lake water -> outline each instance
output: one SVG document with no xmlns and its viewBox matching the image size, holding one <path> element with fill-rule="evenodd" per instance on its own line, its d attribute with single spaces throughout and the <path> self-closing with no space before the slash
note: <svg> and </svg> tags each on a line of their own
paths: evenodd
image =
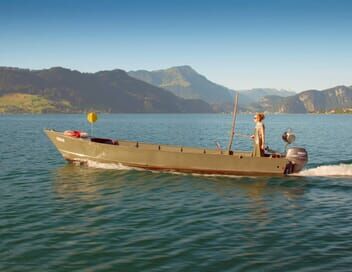
<svg viewBox="0 0 352 272">
<path fill-rule="evenodd" d="M 280 136 L 285 129 L 292 128 L 298 136 L 295 145 L 305 147 L 309 153 L 309 163 L 302 175 L 280 178 L 228 177 L 172 174 L 124 169 L 108 169 L 111 165 L 74 166 L 66 163 L 43 133 L 43 128 L 53 128 L 59 130 L 76 129 L 92 131 L 84 115 L 0 116 L 0 271 L 349 271 L 352 265 L 352 115 L 268 115 L 265 120 L 268 143 L 272 149 L 283 150 L 284 146 Z M 101 115 L 92 132 L 97 136 L 148 142 L 195 146 L 214 147 L 216 141 L 226 148 L 228 142 L 231 119 L 231 115 L 183 114 L 121 114 L 117 115 Z M 254 126 L 251 115 L 238 115 L 237 130 L 242 134 L 251 134 Z M 236 137 L 234 149 L 251 150 L 251 143 L 248 139 Z"/>
</svg>

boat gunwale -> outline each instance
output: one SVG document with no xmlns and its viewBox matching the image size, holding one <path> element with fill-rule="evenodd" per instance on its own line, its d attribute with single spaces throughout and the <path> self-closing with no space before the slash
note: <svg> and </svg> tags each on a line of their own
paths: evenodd
<svg viewBox="0 0 352 272">
<path fill-rule="evenodd" d="M 244 157 L 253 157 L 253 151 L 234 151 L 220 150 L 208 148 L 177 145 L 163 144 L 156 144 L 152 143 L 135 141 L 121 140 L 116 140 L 108 139 L 117 143 L 113 144 L 109 144 L 91 141 L 92 137 L 82 138 L 69 136 L 64 134 L 64 132 L 58 131 L 51 129 L 45 129 L 44 132 L 52 132 L 57 134 L 65 138 L 72 140 L 86 141 L 92 144 L 112 146 L 127 148 L 138 148 L 139 150 L 158 151 L 175 153 L 196 154 L 212 155 L 225 156 L 237 156 L 241 158 Z M 98 139 L 103 139 L 102 137 Z"/>
</svg>

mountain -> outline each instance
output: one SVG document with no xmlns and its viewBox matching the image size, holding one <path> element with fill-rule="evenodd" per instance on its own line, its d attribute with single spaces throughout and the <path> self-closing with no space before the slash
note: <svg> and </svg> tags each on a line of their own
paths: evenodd
<svg viewBox="0 0 352 272">
<path fill-rule="evenodd" d="M 294 92 L 281 89 L 280 90 L 271 88 L 253 88 L 255 89 L 243 90 L 238 90 L 240 97 L 243 100 L 242 105 L 248 105 L 252 103 L 258 103 L 260 100 L 266 96 L 273 96 L 286 97 L 295 95 L 296 93 Z"/>
<path fill-rule="evenodd" d="M 13 112 L 30 112 L 34 113 L 47 112 L 82 112 L 90 110 L 95 110 L 105 112 L 157 112 L 194 113 L 232 111 L 233 105 L 233 91 L 211 82 L 188 66 L 182 66 L 158 71 L 150 72 L 144 71 L 130 72 L 130 74 L 138 73 L 141 80 L 132 77 L 122 70 L 102 71 L 95 73 L 84 73 L 59 67 L 40 70 L 33 70 L 14 68 L 0 67 L 0 113 Z M 323 91 L 311 90 L 288 96 L 289 92 L 284 90 L 268 89 L 255 89 L 242 91 L 239 100 L 239 111 L 261 111 L 287 113 L 352 112 L 352 86 L 338 86 Z M 191 98 L 200 97 L 212 104 L 211 105 L 199 99 L 187 99 L 179 97 L 169 91 L 153 85 L 152 84 L 173 89 L 186 92 Z M 183 90 L 180 86 L 184 86 Z"/>
<path fill-rule="evenodd" d="M 345 86 L 336 86 L 336 87 L 320 91 L 316 90 L 307 90 L 293 96 L 286 97 L 268 96 L 262 98 L 259 103 L 250 105 L 251 109 L 255 109 L 263 111 L 285 113 L 314 113 L 337 112 L 348 112 L 352 110 L 352 86 L 349 87 Z"/>
<path fill-rule="evenodd" d="M 43 109 L 44 112 L 80 112 L 90 110 L 96 110 L 106 112 L 172 112 L 176 113 L 183 112 L 213 112 L 212 108 L 206 102 L 196 99 L 190 100 L 182 99 L 167 91 L 131 77 L 125 71 L 117 69 L 110 71 L 103 71 L 95 73 L 83 73 L 59 67 L 41 70 L 33 70 L 14 68 L 0 67 L 0 96 L 5 96 L 8 98 L 2 100 L 2 103 L 8 101 L 9 96 L 20 98 L 24 101 L 33 101 L 37 101 L 41 99 L 40 103 L 35 105 L 47 105 Z M 11 105 L 8 109 L 7 104 L 2 104 L 3 112 L 12 111 L 26 111 L 18 105 L 17 109 Z M 25 94 L 28 96 L 17 96 L 20 94 Z M 40 112 L 40 107 L 36 109 Z"/>
<path fill-rule="evenodd" d="M 129 75 L 153 85 L 166 89 L 172 92 L 176 95 L 183 98 L 193 98 L 201 99 L 210 104 L 215 112 L 220 112 L 224 111 L 228 112 L 233 110 L 233 99 L 235 91 L 210 81 L 204 76 L 199 74 L 192 67 L 185 65 L 162 70 L 151 71 L 141 70 L 128 72 Z M 276 95 L 284 97 L 296 94 L 285 90 L 281 90 L 266 88 L 258 88 L 256 89 L 245 90 L 237 91 L 240 93 L 239 100 L 239 106 L 244 110 L 246 110 L 247 106 L 254 103 L 258 103 L 263 97 L 270 95 Z"/>
<path fill-rule="evenodd" d="M 205 101 L 210 104 L 214 104 L 233 103 L 234 91 L 210 81 L 204 76 L 199 74 L 189 66 L 180 66 L 162 70 L 151 71 L 141 70 L 128 72 L 129 75 L 133 77 L 158 87 L 166 89 L 178 96 L 187 99 L 200 99 Z"/>
</svg>

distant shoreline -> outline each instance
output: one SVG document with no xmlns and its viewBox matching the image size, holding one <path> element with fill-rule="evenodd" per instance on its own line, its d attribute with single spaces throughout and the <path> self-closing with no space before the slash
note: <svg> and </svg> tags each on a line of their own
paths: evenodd
<svg viewBox="0 0 352 272">
<path fill-rule="evenodd" d="M 161 114 L 169 115 L 167 114 L 182 115 L 188 114 L 197 115 L 210 115 L 208 114 L 217 115 L 231 115 L 233 114 L 229 112 L 227 113 L 198 113 L 190 112 L 192 113 L 166 112 L 161 113 L 159 112 L 143 112 L 145 113 L 137 112 L 121 112 L 117 113 L 105 112 L 96 112 L 100 115 L 116 115 L 120 114 L 127 115 L 125 114 L 147 115 L 154 114 L 163 115 Z M 0 116 L 8 116 L 12 115 L 12 116 L 16 115 L 17 116 L 25 116 L 54 115 L 84 115 L 88 113 L 90 111 L 86 111 L 84 112 L 57 112 L 37 113 L 33 113 L 29 112 L 25 113 L 6 112 L 6 113 L 2 112 L 1 111 Z M 285 113 L 265 112 L 266 115 L 352 115 L 352 110 L 351 112 L 325 113 Z M 256 113 L 254 112 L 243 112 L 245 113 L 240 112 L 239 115 L 251 115 Z"/>
</svg>

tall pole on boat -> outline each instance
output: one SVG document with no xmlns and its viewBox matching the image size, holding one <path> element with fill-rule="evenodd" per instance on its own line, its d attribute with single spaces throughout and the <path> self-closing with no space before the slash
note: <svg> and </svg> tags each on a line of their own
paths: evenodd
<svg viewBox="0 0 352 272">
<path fill-rule="evenodd" d="M 233 139 L 235 134 L 235 126 L 237 114 L 238 97 L 239 95 L 240 94 L 236 93 L 234 101 L 234 105 L 233 114 L 232 125 L 230 135 L 230 139 L 228 147 L 228 152 L 230 152 L 232 148 Z"/>
</svg>

